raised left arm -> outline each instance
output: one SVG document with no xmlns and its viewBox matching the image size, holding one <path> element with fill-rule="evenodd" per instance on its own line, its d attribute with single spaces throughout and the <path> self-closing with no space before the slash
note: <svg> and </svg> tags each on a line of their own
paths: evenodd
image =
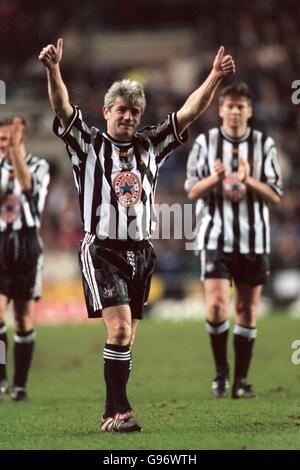
<svg viewBox="0 0 300 470">
<path fill-rule="evenodd" d="M 24 136 L 23 132 L 22 125 L 13 122 L 11 126 L 11 143 L 9 151 L 11 162 L 13 166 L 15 175 L 20 184 L 22 191 L 30 191 L 32 187 L 32 176 L 30 171 L 26 163 L 25 159 L 26 153 L 24 143 Z"/>
<path fill-rule="evenodd" d="M 181 135 L 187 127 L 207 109 L 212 100 L 216 90 L 222 79 L 224 77 L 235 73 L 235 64 L 233 58 L 229 55 L 224 56 L 225 51 L 224 46 L 221 46 L 214 60 L 212 70 L 201 86 L 190 95 L 182 107 L 177 113 L 178 130 Z"/>
</svg>

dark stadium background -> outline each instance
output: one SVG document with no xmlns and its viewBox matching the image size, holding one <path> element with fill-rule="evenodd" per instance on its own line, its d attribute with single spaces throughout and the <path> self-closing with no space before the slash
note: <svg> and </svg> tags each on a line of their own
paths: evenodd
<svg viewBox="0 0 300 470">
<path fill-rule="evenodd" d="M 61 36 L 65 39 L 62 72 L 73 102 L 81 106 L 88 121 L 104 129 L 104 124 L 99 113 L 106 88 L 115 80 L 127 76 L 141 80 L 145 84 L 148 106 L 143 122 L 149 124 L 158 122 L 169 112 L 177 109 L 188 94 L 205 78 L 215 53 L 221 43 L 234 56 L 238 71 L 234 80 L 247 81 L 254 93 L 254 124 L 275 138 L 280 152 L 280 162 L 283 170 L 286 194 L 280 205 L 272 210 L 272 278 L 266 290 L 263 304 L 271 309 L 284 307 L 296 311 L 300 290 L 300 108 L 292 103 L 292 82 L 300 78 L 300 10 L 297 2 L 273 0 L 242 2 L 227 0 L 210 2 L 197 0 L 115 0 L 82 2 L 78 0 L 44 1 L 0 0 L 0 79 L 6 82 L 6 104 L 0 104 L 1 116 L 22 113 L 29 121 L 28 149 L 38 156 L 47 158 L 51 165 L 52 179 L 43 224 L 42 234 L 45 246 L 45 295 L 37 310 L 41 322 L 56 322 L 55 312 L 64 322 L 84 318 L 76 250 L 82 232 L 77 198 L 73 184 L 71 168 L 63 146 L 52 132 L 52 114 L 48 100 L 45 71 L 37 59 L 40 49 Z M 157 273 L 152 292 L 152 307 L 159 298 L 193 299 L 203 307 L 198 279 L 198 260 L 191 251 L 185 251 L 185 240 L 155 241 L 159 256 Z M 218 124 L 216 99 L 208 111 L 191 129 L 189 142 L 174 154 L 161 171 L 156 203 L 188 203 L 183 188 L 187 155 L 194 138 L 201 131 Z"/>
</svg>

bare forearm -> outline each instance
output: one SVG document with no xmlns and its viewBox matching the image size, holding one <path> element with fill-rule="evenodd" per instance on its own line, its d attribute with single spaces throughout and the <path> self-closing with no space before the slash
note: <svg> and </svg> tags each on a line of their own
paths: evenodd
<svg viewBox="0 0 300 470">
<path fill-rule="evenodd" d="M 191 200 L 195 200 L 206 196 L 219 184 L 220 180 L 220 178 L 215 174 L 214 174 L 196 183 L 191 189 L 188 194 L 188 198 Z"/>
<path fill-rule="evenodd" d="M 249 190 L 250 189 L 255 193 L 262 198 L 267 202 L 271 204 L 276 204 L 280 202 L 280 198 L 278 194 L 269 186 L 267 184 L 257 180 L 249 176 L 244 180 L 244 182 Z"/>
<path fill-rule="evenodd" d="M 190 95 L 185 104 L 184 107 L 187 107 L 189 112 L 190 116 L 193 120 L 199 117 L 208 107 L 212 100 L 216 90 L 218 86 L 221 81 L 221 78 L 219 74 L 213 70 L 212 70 L 208 77 L 200 87 Z"/>
<path fill-rule="evenodd" d="M 222 78 L 219 73 L 212 70 L 208 77 L 200 87 L 191 94 L 181 109 L 177 113 L 177 117 L 179 132 L 181 133 L 196 119 L 207 109 L 211 102 L 214 96 L 216 90 Z"/>
<path fill-rule="evenodd" d="M 15 149 L 11 152 L 10 156 L 14 171 L 15 176 L 19 183 L 23 191 L 27 191 L 31 190 L 32 184 L 32 176 L 24 158 L 24 153 L 20 150 Z"/>
<path fill-rule="evenodd" d="M 60 119 L 63 125 L 66 126 L 73 112 L 73 109 L 69 101 L 68 91 L 62 79 L 59 66 L 57 63 L 53 68 L 47 69 L 48 87 L 49 98 L 53 109 Z"/>
</svg>

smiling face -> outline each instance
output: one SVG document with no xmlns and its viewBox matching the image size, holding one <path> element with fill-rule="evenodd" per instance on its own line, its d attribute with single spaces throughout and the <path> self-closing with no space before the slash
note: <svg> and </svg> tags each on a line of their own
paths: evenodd
<svg viewBox="0 0 300 470">
<path fill-rule="evenodd" d="M 130 141 L 134 133 L 138 127 L 141 121 L 142 112 L 140 106 L 136 106 L 132 105 L 126 101 L 121 97 L 117 97 L 112 107 L 108 108 L 103 106 L 103 115 L 107 122 L 107 130 L 110 136 L 115 139 L 123 142 Z"/>
<path fill-rule="evenodd" d="M 244 97 L 237 98 L 229 96 L 225 96 L 219 108 L 219 114 L 223 121 L 224 130 L 230 135 L 242 136 L 246 132 L 248 121 L 252 116 L 252 108 L 251 103 L 248 98 Z"/>
<path fill-rule="evenodd" d="M 11 138 L 11 130 L 10 126 L 1 126 L 0 129 L 0 158 L 3 158 L 7 156 Z"/>
</svg>

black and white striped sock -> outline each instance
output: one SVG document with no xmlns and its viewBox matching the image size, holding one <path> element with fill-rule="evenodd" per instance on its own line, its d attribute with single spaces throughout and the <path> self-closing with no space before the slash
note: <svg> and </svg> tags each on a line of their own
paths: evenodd
<svg viewBox="0 0 300 470">
<path fill-rule="evenodd" d="M 206 320 L 206 329 L 210 336 L 211 344 L 212 349 L 215 362 L 216 371 L 217 373 L 222 369 L 225 374 L 228 369 L 227 356 L 227 343 L 229 328 L 229 322 L 228 320 L 218 323 L 214 323 Z"/>
<path fill-rule="evenodd" d="M 235 379 L 247 378 L 249 368 L 254 344 L 257 332 L 257 328 L 250 328 L 235 324 L 234 329 L 234 343 L 235 365 Z"/>
<path fill-rule="evenodd" d="M 31 330 L 27 332 L 16 332 L 14 339 L 14 360 L 15 372 L 14 376 L 13 385 L 21 388 L 25 388 L 27 381 L 33 353 L 36 334 L 34 330 Z"/>
<path fill-rule="evenodd" d="M 103 355 L 104 361 L 104 374 L 107 390 L 106 408 L 104 417 L 111 416 L 118 412 L 123 413 L 132 409 L 127 398 L 126 387 L 129 376 L 131 364 L 131 353 L 129 345 L 125 346 L 114 345 L 106 343 L 104 349 Z"/>
</svg>

